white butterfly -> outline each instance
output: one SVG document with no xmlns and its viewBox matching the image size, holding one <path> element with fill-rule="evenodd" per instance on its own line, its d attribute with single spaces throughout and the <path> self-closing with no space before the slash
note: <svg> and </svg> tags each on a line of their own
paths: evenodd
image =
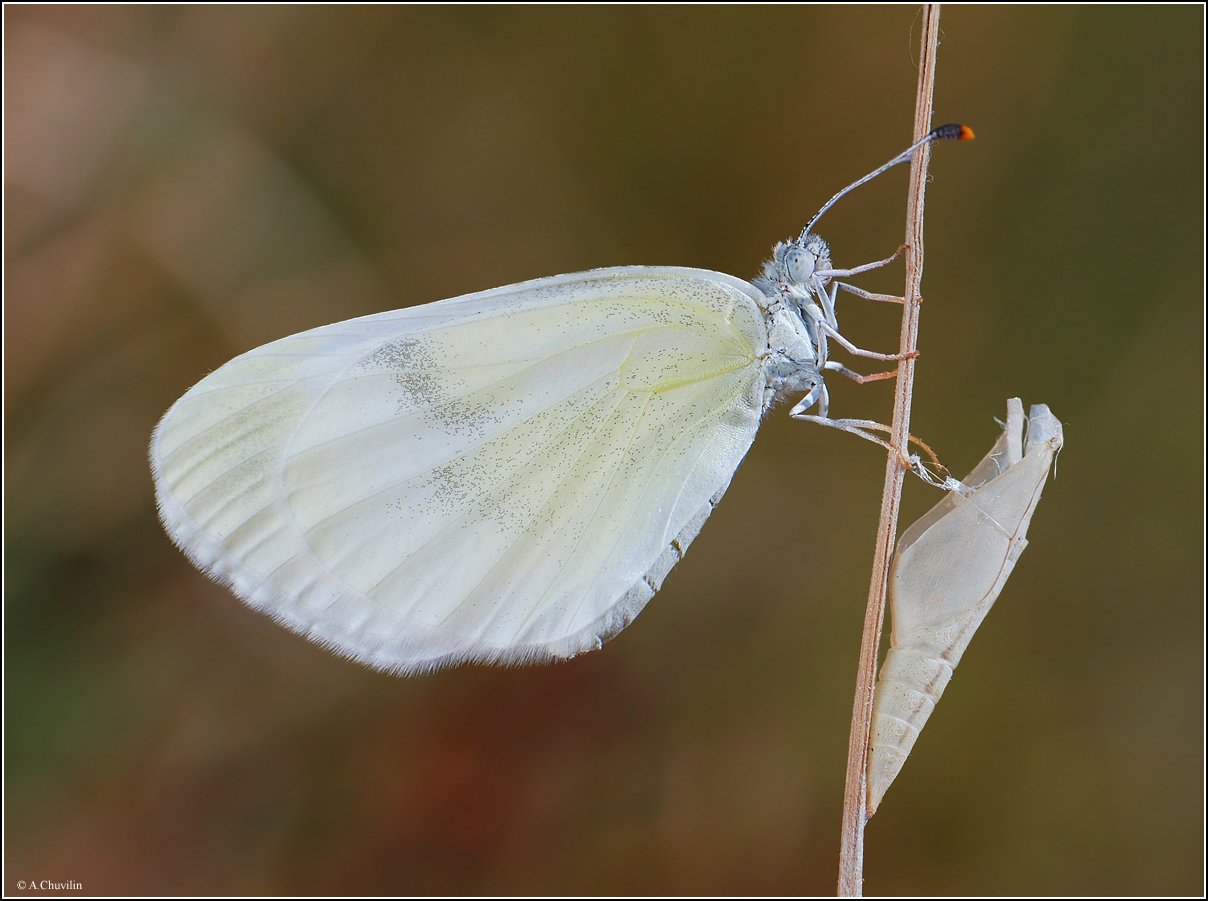
<svg viewBox="0 0 1208 901">
<path fill-rule="evenodd" d="M 830 200 L 795 241 L 780 244 L 755 283 L 703 269 L 636 266 L 557 276 L 317 328 L 246 352 L 207 376 L 170 407 L 154 432 L 150 452 L 160 515 L 170 536 L 198 567 L 289 628 L 348 657 L 384 670 L 410 674 L 461 662 L 519 663 L 567 657 L 602 646 L 641 611 L 700 530 L 754 439 L 761 417 L 779 397 L 804 393 L 791 415 L 829 422 L 824 370 L 855 374 L 827 358 L 828 338 L 865 357 L 896 358 L 859 350 L 840 336 L 835 315 L 836 279 L 889 262 L 842 270 L 832 268 L 827 244 L 809 230 L 836 199 L 933 139 L 972 137 L 962 126 L 944 126 Z"/>
</svg>

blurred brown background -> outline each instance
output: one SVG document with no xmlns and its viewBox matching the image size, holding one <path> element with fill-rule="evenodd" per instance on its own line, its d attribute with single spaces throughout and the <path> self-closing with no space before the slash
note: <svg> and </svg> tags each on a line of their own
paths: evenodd
<svg viewBox="0 0 1208 901">
<path fill-rule="evenodd" d="M 536 277 L 614 264 L 677 264 L 752 276 L 774 241 L 794 234 L 824 199 L 910 141 L 919 24 L 915 8 L 7 8 L 6 15 L 6 893 L 21 880 L 77 880 L 88 894 L 159 893 L 832 893 L 852 689 L 884 463 L 872 445 L 773 415 L 692 552 L 637 623 L 603 651 L 560 666 L 521 670 L 465 669 L 400 681 L 342 662 L 253 613 L 190 567 L 156 521 L 144 451 L 155 420 L 190 384 L 237 352 L 319 324 Z M 936 148 L 927 208 L 927 272 L 914 426 L 962 473 L 991 446 L 1008 395 L 1050 404 L 1066 425 L 1067 447 L 1031 530 L 1032 545 L 867 834 L 867 891 L 880 894 L 1197 894 L 1203 892 L 1203 9 L 1167 8 L 946 8 L 935 117 L 971 122 L 977 142 Z M 843 201 L 819 229 L 847 264 L 883 256 L 901 241 L 905 167 Z M 866 347 L 896 345 L 895 311 L 848 299 L 844 331 Z M 890 387 L 834 385 L 835 414 L 889 416 Z M 906 522 L 937 499 L 917 481 L 907 488 Z M 861 282 L 876 290 L 900 288 L 897 267 Z"/>
</svg>

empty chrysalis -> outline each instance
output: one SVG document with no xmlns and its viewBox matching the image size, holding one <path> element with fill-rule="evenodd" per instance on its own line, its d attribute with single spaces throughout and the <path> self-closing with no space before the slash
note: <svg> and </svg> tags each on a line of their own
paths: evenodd
<svg viewBox="0 0 1208 901">
<path fill-rule="evenodd" d="M 1045 405 L 1033 405 L 1027 420 L 1026 437 L 1022 402 L 1015 398 L 1009 400 L 1006 428 L 990 452 L 958 486 L 901 535 L 890 575 L 891 640 L 875 691 L 868 769 L 868 815 L 874 814 L 886 790 L 898 774 L 974 634 L 1002 590 L 1025 546 L 1028 527 L 1063 439 L 1062 426 Z"/>
<path fill-rule="evenodd" d="M 830 419 L 824 372 L 868 379 L 828 357 L 831 341 L 857 356 L 892 362 L 897 356 L 861 350 L 841 335 L 836 314 L 838 288 L 868 299 L 887 300 L 839 281 L 894 259 L 846 269 L 832 266 L 829 246 L 811 228 L 839 197 L 935 140 L 972 138 L 965 126 L 943 126 L 829 200 L 796 239 L 781 243 L 754 282 L 699 268 L 632 266 L 556 276 L 316 328 L 243 353 L 204 378 L 170 408 L 156 429 L 149 449 L 160 516 L 170 536 L 197 566 L 257 610 L 338 653 L 392 673 L 412 674 L 462 662 L 517 663 L 564 658 L 599 647 L 636 617 L 684 553 L 727 488 L 767 411 L 778 399 L 797 399 L 789 415 L 846 429 L 883 444 L 862 422 Z"/>
</svg>

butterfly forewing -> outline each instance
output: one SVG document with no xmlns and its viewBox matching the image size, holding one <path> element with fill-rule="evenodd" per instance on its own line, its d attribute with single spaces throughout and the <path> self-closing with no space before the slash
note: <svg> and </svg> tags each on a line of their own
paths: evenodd
<svg viewBox="0 0 1208 901">
<path fill-rule="evenodd" d="M 633 267 L 551 278 L 319 328 L 254 349 L 213 372 L 173 405 L 157 429 L 151 452 L 161 514 L 173 538 L 201 567 L 230 584 L 243 599 L 305 635 L 372 665 L 408 673 L 465 660 L 515 662 L 564 656 L 597 647 L 636 616 L 699 529 L 753 440 L 763 408 L 767 333 L 759 290 L 739 279 L 703 270 Z"/>
</svg>

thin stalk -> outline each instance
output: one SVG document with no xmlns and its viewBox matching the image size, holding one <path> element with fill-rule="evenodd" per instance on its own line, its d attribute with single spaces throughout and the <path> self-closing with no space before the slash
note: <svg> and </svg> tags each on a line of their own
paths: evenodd
<svg viewBox="0 0 1208 901">
<path fill-rule="evenodd" d="M 862 635 L 850 737 L 844 797 L 838 884 L 839 897 L 858 897 L 862 895 L 864 832 L 867 821 L 867 763 L 877 659 L 887 594 L 889 568 L 894 547 L 902 489 L 906 473 L 899 454 L 889 452 L 868 599 Z M 923 222 L 925 186 L 931 145 L 920 148 L 912 161 L 907 212 L 904 307 L 899 346 L 903 354 L 916 351 L 921 301 L 920 286 L 923 269 Z M 940 4 L 923 4 L 921 50 L 914 128 L 915 141 L 923 137 L 931 128 L 936 55 L 938 43 Z M 911 404 L 916 361 L 912 356 L 898 364 L 890 444 L 905 449 L 909 437 Z"/>
</svg>

